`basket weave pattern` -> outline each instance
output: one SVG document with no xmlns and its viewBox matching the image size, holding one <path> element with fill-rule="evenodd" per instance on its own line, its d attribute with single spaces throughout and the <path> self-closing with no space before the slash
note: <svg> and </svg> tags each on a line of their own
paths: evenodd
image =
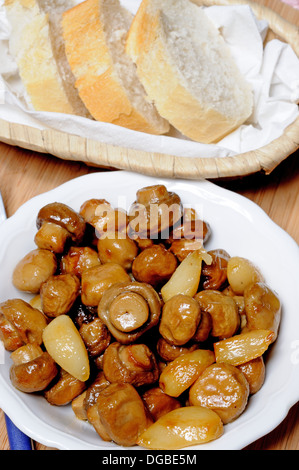
<svg viewBox="0 0 299 470">
<path fill-rule="evenodd" d="M 243 176 L 262 171 L 269 174 L 285 159 L 299 148 L 299 117 L 285 129 L 283 135 L 257 150 L 247 152 L 230 157 L 208 158 L 184 157 L 141 151 L 109 145 L 82 137 L 68 134 L 55 130 L 42 130 L 19 124 L 13 124 L 0 119 L 0 141 L 6 143 L 42 153 L 47 153 L 65 160 L 80 161 L 92 166 L 129 170 L 147 175 L 171 178 L 181 178 L 197 180 L 202 178 L 213 179 Z M 195 3 L 207 6 L 216 5 L 249 4 L 257 17 L 269 21 L 269 30 L 266 41 L 276 37 L 285 42 L 289 43 L 299 58 L 299 29 L 281 17 L 273 10 L 257 3 L 240 0 L 191 0 Z"/>
</svg>

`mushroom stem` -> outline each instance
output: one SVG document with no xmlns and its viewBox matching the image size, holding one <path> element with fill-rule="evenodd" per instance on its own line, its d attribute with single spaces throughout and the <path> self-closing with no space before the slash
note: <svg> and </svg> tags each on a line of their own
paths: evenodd
<svg viewBox="0 0 299 470">
<path fill-rule="evenodd" d="M 126 332 L 130 332 L 135 330 L 143 325 L 148 319 L 149 314 L 149 310 L 148 305 L 145 299 L 140 295 L 136 293 L 132 292 L 126 292 L 116 297 L 112 302 L 110 306 L 110 320 L 113 324 L 119 331 Z"/>
</svg>

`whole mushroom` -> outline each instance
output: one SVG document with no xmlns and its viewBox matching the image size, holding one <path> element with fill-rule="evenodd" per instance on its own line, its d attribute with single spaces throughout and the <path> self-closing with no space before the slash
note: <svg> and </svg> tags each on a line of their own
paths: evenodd
<svg viewBox="0 0 299 470">
<path fill-rule="evenodd" d="M 47 316 L 52 318 L 64 314 L 68 313 L 76 300 L 80 292 L 80 282 L 77 276 L 70 274 L 58 274 L 60 275 L 51 276 L 46 282 L 42 284 L 40 292 L 42 310 Z"/>
<path fill-rule="evenodd" d="M 28 343 L 35 343 L 41 346 L 43 332 L 48 323 L 46 318 L 40 310 L 34 308 L 28 303 L 21 299 L 11 299 L 0 304 L 0 337 L 3 341 L 6 349 L 12 351 Z"/>
<path fill-rule="evenodd" d="M 156 288 L 168 281 L 176 269 L 178 264 L 176 257 L 161 244 L 144 249 L 134 260 L 132 266 L 132 273 L 136 281 L 147 283 Z"/>
<path fill-rule="evenodd" d="M 208 312 L 212 319 L 212 328 L 211 335 L 220 339 L 228 338 L 234 335 L 237 331 L 240 325 L 240 317 L 238 308 L 236 303 L 232 297 L 228 296 L 217 290 L 207 289 L 209 290 L 204 290 L 197 293 L 194 298 L 198 301 L 202 311 Z"/>
<path fill-rule="evenodd" d="M 58 381 L 54 383 L 51 387 L 44 392 L 44 395 L 47 401 L 52 405 L 59 406 L 63 406 L 69 403 L 75 398 L 81 394 L 86 388 L 85 382 L 80 381 L 67 372 L 61 369 L 59 375 Z"/>
<path fill-rule="evenodd" d="M 213 250 L 208 252 L 212 258 L 212 262 L 209 266 L 204 262 L 202 269 L 203 284 L 203 288 L 206 289 L 221 290 L 227 281 L 227 268 L 228 262 L 230 258 L 229 254 L 224 250 L 217 249 L 219 250 Z"/>
<path fill-rule="evenodd" d="M 125 234 L 122 234 L 118 232 L 113 232 L 102 235 L 99 238 L 97 243 L 98 255 L 102 264 L 112 262 L 116 263 L 120 265 L 127 271 L 131 269 L 133 261 L 136 257 L 138 253 L 138 247 L 135 241 L 133 240 Z"/>
<path fill-rule="evenodd" d="M 163 338 L 171 344 L 179 346 L 186 344 L 195 334 L 201 319 L 201 311 L 199 303 L 193 298 L 189 296 L 181 294 L 178 294 L 165 302 L 162 312 L 161 321 L 159 327 L 159 331 Z"/>
<path fill-rule="evenodd" d="M 54 224 L 58 225 L 66 230 L 70 233 L 73 243 L 78 244 L 82 242 L 85 232 L 86 227 L 86 223 L 82 216 L 76 212 L 71 208 L 65 204 L 56 202 L 45 205 L 45 206 L 41 208 L 37 216 L 36 225 L 39 230 L 45 222 L 50 222 Z"/>
<path fill-rule="evenodd" d="M 44 222 L 40 228 L 37 232 L 35 236 L 34 241 L 38 248 L 42 249 L 46 249 L 58 254 L 62 254 L 64 251 L 67 243 L 71 237 L 71 234 L 63 227 L 52 222 Z"/>
<path fill-rule="evenodd" d="M 134 446 L 139 436 L 145 431 L 152 421 L 139 394 L 133 386 L 127 383 L 113 383 L 104 388 L 100 393 L 97 400 L 97 407 L 100 420 L 106 432 L 115 443 L 121 446 Z"/>
<path fill-rule="evenodd" d="M 55 274 L 57 267 L 57 259 L 55 254 L 49 250 L 41 249 L 35 249 L 30 252 L 21 259 L 14 269 L 12 281 L 14 286 L 19 290 L 32 293 L 33 294 L 38 294 L 40 290 L 42 283 L 46 281 L 51 275 Z"/>
<path fill-rule="evenodd" d="M 226 424 L 236 419 L 243 412 L 247 405 L 249 394 L 249 385 L 245 376 L 238 368 L 229 364 L 221 363 L 215 363 L 206 368 L 196 381 L 191 387 L 189 393 L 190 404 L 194 406 L 203 406 L 211 409 L 219 415 L 223 423 Z"/>
<path fill-rule="evenodd" d="M 156 386 L 147 390 L 142 394 L 142 398 L 153 419 L 153 421 L 157 421 L 160 417 L 173 410 L 181 407 L 181 404 L 179 400 L 166 394 L 160 387 Z"/>
<path fill-rule="evenodd" d="M 157 325 L 159 321 L 161 310 L 161 301 L 156 291 L 149 285 L 145 283 L 133 282 L 125 282 L 116 284 L 107 289 L 104 293 L 98 307 L 98 314 L 100 318 L 105 324 L 114 338 L 119 342 L 123 344 L 128 344 L 137 340 L 143 334 L 151 328 Z"/>
<path fill-rule="evenodd" d="M 82 303 L 87 306 L 98 306 L 98 305 L 106 290 L 113 285 L 120 282 L 130 282 L 131 280 L 129 275 L 123 267 L 116 263 L 106 263 L 106 264 L 95 266 L 86 270 L 82 273 L 81 284 L 81 295 Z"/>
<path fill-rule="evenodd" d="M 29 354 L 29 361 L 25 354 L 22 362 L 18 362 L 12 365 L 10 372 L 10 379 L 14 387 L 22 392 L 29 393 L 39 392 L 45 390 L 54 379 L 58 373 L 58 368 L 55 362 L 47 352 L 43 352 L 40 348 L 33 356 Z"/>
<path fill-rule="evenodd" d="M 144 187 L 137 191 L 136 200 L 132 205 L 129 211 L 130 222 L 129 223 L 129 230 L 143 238 L 157 238 L 160 236 L 167 238 L 172 227 L 179 221 L 180 221 L 183 214 L 181 199 L 176 193 L 168 191 L 164 185 L 154 185 L 152 186 Z"/>
<path fill-rule="evenodd" d="M 106 378 L 112 383 L 129 383 L 139 388 L 142 385 L 155 383 L 159 377 L 159 372 L 155 356 L 146 344 L 137 344 L 123 345 L 117 342 L 114 342 L 108 346 L 103 357 L 103 371 Z"/>
<path fill-rule="evenodd" d="M 247 320 L 246 325 L 243 331 L 246 331 L 258 329 L 263 329 L 273 331 L 273 342 L 276 340 L 281 319 L 281 303 L 279 298 L 276 293 L 272 290 L 263 282 L 259 282 L 248 285 L 245 289 L 244 294 L 244 300 L 246 319 Z"/>
<path fill-rule="evenodd" d="M 60 270 L 62 274 L 72 274 L 76 275 L 80 279 L 81 279 L 83 271 L 92 267 L 97 266 L 101 264 L 97 251 L 88 246 L 81 247 L 73 246 L 62 256 L 60 263 Z"/>
<path fill-rule="evenodd" d="M 96 318 L 88 323 L 83 323 L 80 328 L 79 332 L 83 340 L 88 352 L 90 357 L 95 358 L 99 356 L 106 350 L 109 345 L 111 341 L 111 335 L 107 327 L 100 318 Z"/>
<path fill-rule="evenodd" d="M 163 360 L 167 362 L 172 361 L 178 357 L 179 357 L 185 354 L 193 351 L 199 348 L 198 344 L 194 342 L 191 342 L 187 344 L 182 346 L 178 346 L 171 344 L 162 337 L 158 339 L 157 344 L 157 351 L 159 355 Z"/>
<path fill-rule="evenodd" d="M 100 419 L 98 411 L 97 402 L 99 395 L 110 383 L 105 377 L 103 371 L 100 371 L 92 383 L 87 389 L 82 402 L 83 409 L 81 412 L 84 416 L 84 410 L 87 419 L 94 428 L 101 438 L 105 441 L 110 441 L 111 439 Z"/>
</svg>

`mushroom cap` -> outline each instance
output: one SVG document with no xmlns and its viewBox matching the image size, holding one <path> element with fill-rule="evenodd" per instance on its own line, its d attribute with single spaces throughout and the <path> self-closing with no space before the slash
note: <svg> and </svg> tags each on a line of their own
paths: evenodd
<svg viewBox="0 0 299 470">
<path fill-rule="evenodd" d="M 168 191 L 164 185 L 154 185 L 152 186 L 144 187 L 137 191 L 136 200 L 131 206 L 129 213 L 130 220 L 129 225 L 132 230 L 135 231 L 135 222 L 138 218 L 138 232 L 144 232 L 143 235 L 148 236 L 155 237 L 159 234 L 166 233 L 169 235 L 169 231 L 181 218 L 183 214 L 181 199 L 176 193 Z"/>
<path fill-rule="evenodd" d="M 68 206 L 62 203 L 55 202 L 46 205 L 42 208 L 40 210 L 37 216 L 36 224 L 38 229 L 39 229 L 45 221 L 55 223 L 66 229 L 71 235 L 72 239 L 75 243 L 80 243 L 84 236 L 86 227 L 86 223 L 83 217 Z"/>
<path fill-rule="evenodd" d="M 10 379 L 15 388 L 26 393 L 31 393 L 45 390 L 56 376 L 59 371 L 55 362 L 47 352 L 43 352 L 40 356 L 28 362 L 20 364 L 14 364 L 10 370 Z"/>
</svg>

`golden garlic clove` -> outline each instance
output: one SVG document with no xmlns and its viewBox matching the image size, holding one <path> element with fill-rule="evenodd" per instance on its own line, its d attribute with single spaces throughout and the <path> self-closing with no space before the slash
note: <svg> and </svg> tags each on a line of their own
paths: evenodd
<svg viewBox="0 0 299 470">
<path fill-rule="evenodd" d="M 202 262 L 202 255 L 200 251 L 195 251 L 188 255 L 181 263 L 176 269 L 167 283 L 162 287 L 161 292 L 162 297 L 164 302 L 165 302 L 175 295 L 180 294 L 188 295 L 192 297 L 195 295 L 198 289 L 201 274 Z"/>
<path fill-rule="evenodd" d="M 214 350 L 217 363 L 225 362 L 234 366 L 238 366 L 263 355 L 273 341 L 274 333 L 269 330 L 253 330 L 248 332 L 239 334 L 227 339 L 214 343 Z"/>
<path fill-rule="evenodd" d="M 87 350 L 81 337 L 70 317 L 66 315 L 60 315 L 51 321 L 45 329 L 43 333 L 43 341 L 46 349 L 50 355 L 59 366 L 77 379 L 84 382 L 84 381 L 88 380 L 90 373 L 90 365 Z"/>
<path fill-rule="evenodd" d="M 161 373 L 159 381 L 159 385 L 165 393 L 173 397 L 178 397 L 193 384 L 204 370 L 213 363 L 215 362 L 215 356 L 213 352 L 209 350 L 197 350 L 180 356 L 166 366 Z"/>
<path fill-rule="evenodd" d="M 245 258 L 237 256 L 233 256 L 228 260 L 227 269 L 227 274 L 228 282 L 235 294 L 239 295 L 243 295 L 245 288 L 249 285 L 253 283 L 262 281 L 263 278 L 257 267 L 249 260 Z"/>
<path fill-rule="evenodd" d="M 210 409 L 199 406 L 189 406 L 173 410 L 161 417 L 144 432 L 142 433 L 137 441 L 137 444 L 148 449 L 157 450 L 172 450 L 184 448 L 188 446 L 193 446 L 209 442 L 218 438 L 223 434 L 223 424 L 219 416 Z"/>
</svg>

